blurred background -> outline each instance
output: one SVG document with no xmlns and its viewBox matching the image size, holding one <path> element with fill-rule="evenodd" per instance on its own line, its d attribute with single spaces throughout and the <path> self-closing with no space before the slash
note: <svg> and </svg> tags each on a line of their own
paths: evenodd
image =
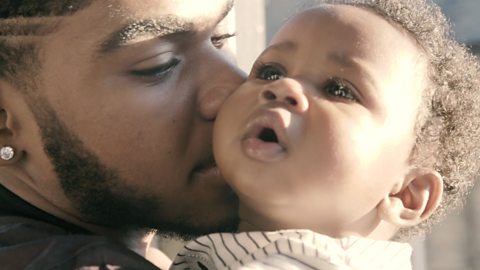
<svg viewBox="0 0 480 270">
<path fill-rule="evenodd" d="M 451 214 L 440 224 L 436 225 L 433 231 L 424 239 L 419 239 L 413 242 L 414 250 L 413 260 L 414 270 L 480 270 L 480 189 L 477 185 L 462 210 Z M 235 47 L 239 66 L 248 73 L 255 59 L 263 50 L 268 42 L 281 25 L 293 14 L 311 1 L 307 0 L 236 0 L 235 8 L 229 22 L 232 29 L 236 28 L 237 37 Z M 476 54 L 480 56 L 480 0 L 435 0 L 452 23 L 457 39 L 467 44 Z M 181 243 L 163 240 L 160 248 L 169 250 L 169 255 L 173 256 L 181 246 Z"/>
</svg>

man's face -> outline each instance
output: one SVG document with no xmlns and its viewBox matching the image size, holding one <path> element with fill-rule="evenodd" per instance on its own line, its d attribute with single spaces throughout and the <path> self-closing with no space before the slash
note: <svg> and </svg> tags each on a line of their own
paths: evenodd
<svg viewBox="0 0 480 270">
<path fill-rule="evenodd" d="M 353 233 L 368 234 L 378 221 L 374 208 L 402 182 L 408 170 L 408 160 L 414 140 L 414 127 L 425 77 L 423 62 L 415 43 L 409 36 L 372 12 L 353 7 L 336 6 L 310 10 L 295 17 L 275 35 L 270 45 L 259 58 L 248 79 L 224 104 L 217 120 L 214 135 L 214 151 L 221 171 L 240 197 L 240 218 L 258 229 L 307 228 L 335 236 Z"/>
<path fill-rule="evenodd" d="M 227 48 L 221 44 L 222 35 L 228 34 L 221 24 L 232 4 L 226 0 L 197 1 L 193 0 L 170 1 L 162 0 L 144 1 L 120 0 L 116 1 L 96 1 L 89 7 L 63 19 L 54 33 L 47 36 L 42 41 L 40 55 L 41 68 L 37 82 L 39 96 L 30 103 L 38 122 L 49 159 L 42 159 L 29 169 L 35 173 L 38 186 L 45 197 L 64 211 L 84 221 L 110 226 L 129 227 L 155 227 L 161 230 L 177 230 L 194 233 L 217 229 L 236 220 L 236 199 L 217 172 L 211 153 L 211 130 L 218 108 L 229 93 L 243 81 L 242 74 L 229 62 Z M 34 144 L 31 157 L 44 156 Z"/>
</svg>

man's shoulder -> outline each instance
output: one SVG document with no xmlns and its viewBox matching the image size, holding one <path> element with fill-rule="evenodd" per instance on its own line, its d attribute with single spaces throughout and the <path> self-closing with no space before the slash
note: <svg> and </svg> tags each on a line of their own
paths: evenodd
<svg viewBox="0 0 480 270">
<path fill-rule="evenodd" d="M 95 266 L 103 267 L 108 266 L 119 266 L 123 269 L 158 269 L 142 257 L 120 244 L 109 240 L 105 237 L 96 235 L 86 234 L 77 234 L 58 226 L 46 222 L 24 217 L 16 216 L 0 216 L 0 261 L 3 269 L 81 269 L 82 267 Z"/>
</svg>

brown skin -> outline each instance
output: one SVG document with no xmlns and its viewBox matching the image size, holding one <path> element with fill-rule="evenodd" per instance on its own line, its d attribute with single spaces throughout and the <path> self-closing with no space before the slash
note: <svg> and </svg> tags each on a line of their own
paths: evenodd
<svg viewBox="0 0 480 270">
<path fill-rule="evenodd" d="M 89 7 L 61 20 L 56 31 L 41 39 L 39 70 L 35 79 L 34 95 L 21 94 L 19 87 L 0 80 L 1 98 L 1 143 L 13 146 L 18 154 L 12 161 L 2 163 L 0 174 L 1 183 L 27 201 L 58 217 L 97 232 L 110 233 L 135 230 L 148 227 L 168 231 L 176 228 L 185 232 L 200 233 L 221 229 L 235 223 L 237 202 L 212 162 L 211 145 L 212 125 L 222 101 L 244 80 L 243 75 L 231 62 L 227 46 L 215 47 L 211 38 L 226 32 L 218 27 L 230 5 L 228 0 L 196 1 L 192 0 L 172 1 L 159 0 L 147 1 L 122 0 L 109 2 L 97 1 Z M 96 52 L 100 43 L 113 33 L 133 21 L 158 18 L 172 13 L 190 23 L 189 34 L 142 35 L 110 53 L 99 56 Z M 144 72 L 160 66 L 166 67 L 155 75 Z M 170 65 L 173 58 L 178 63 Z"/>
<path fill-rule="evenodd" d="M 258 59 L 247 81 L 227 99 L 219 114 L 214 133 L 214 152 L 223 174 L 240 198 L 239 214 L 241 219 L 240 230 L 269 230 L 305 228 L 335 237 L 355 235 L 388 240 L 398 228 L 413 226 L 428 218 L 439 204 L 442 192 L 442 177 L 432 169 L 411 167 L 408 161 L 415 140 L 414 129 L 422 92 L 426 82 L 426 67 L 417 44 L 408 34 L 372 12 L 355 7 L 338 5 L 317 7 L 296 15 L 274 36 L 271 43 Z M 274 129 L 278 142 L 259 139 L 260 130 L 266 127 Z"/>
</svg>

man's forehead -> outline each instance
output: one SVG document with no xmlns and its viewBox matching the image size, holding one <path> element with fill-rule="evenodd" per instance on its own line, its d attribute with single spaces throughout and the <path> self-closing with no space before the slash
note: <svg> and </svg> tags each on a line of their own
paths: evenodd
<svg viewBox="0 0 480 270">
<path fill-rule="evenodd" d="M 101 3 L 108 8 L 110 12 L 110 16 L 118 17 L 118 16 L 130 19 L 137 19 L 140 17 L 145 17 L 144 19 L 154 18 L 160 14 L 177 15 L 175 16 L 194 19 L 199 17 L 212 16 L 218 16 L 218 12 L 222 12 L 226 9 L 230 9 L 233 5 L 233 0 L 205 0 L 201 1 L 195 0 L 151 0 L 147 1 L 127 0 L 102 0 Z"/>
</svg>

